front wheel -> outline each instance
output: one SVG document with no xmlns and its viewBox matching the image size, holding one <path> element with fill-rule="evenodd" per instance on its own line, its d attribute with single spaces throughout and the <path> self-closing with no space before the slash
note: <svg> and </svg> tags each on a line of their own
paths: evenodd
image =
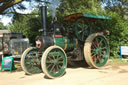
<svg viewBox="0 0 128 85">
<path fill-rule="evenodd" d="M 26 74 L 31 74 L 40 73 L 42 71 L 41 68 L 40 58 L 37 51 L 37 48 L 33 47 L 29 47 L 31 48 L 27 48 L 23 53 L 21 57 L 21 66 L 23 70 Z"/>
<path fill-rule="evenodd" d="M 105 37 L 99 33 L 93 33 L 95 34 L 91 34 L 87 39 L 84 46 L 84 56 L 86 61 L 88 65 L 94 68 L 98 68 L 104 66 L 107 62 L 109 58 L 109 53 L 110 49 L 109 51 L 109 45 Z"/>
<path fill-rule="evenodd" d="M 57 46 L 52 46 L 48 48 L 47 48 L 43 54 L 41 62 L 42 69 L 44 73 L 45 73 L 47 77 L 52 78 L 56 78 L 62 76 L 65 72 L 65 70 L 67 66 L 67 57 L 64 51 L 61 47 Z"/>
</svg>

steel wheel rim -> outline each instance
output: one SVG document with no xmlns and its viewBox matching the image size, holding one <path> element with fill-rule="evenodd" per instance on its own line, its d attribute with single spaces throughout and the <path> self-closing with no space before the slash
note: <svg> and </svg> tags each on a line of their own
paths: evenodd
<svg viewBox="0 0 128 85">
<path fill-rule="evenodd" d="M 92 60 L 95 65 L 100 67 L 105 65 L 106 64 L 109 57 L 109 47 L 107 42 L 105 38 L 101 36 L 97 36 L 93 39 L 91 47 L 91 54 Z"/>
<path fill-rule="evenodd" d="M 41 72 L 41 65 L 40 67 L 41 63 L 39 61 L 37 51 L 37 49 L 31 49 L 26 55 L 24 58 L 24 65 L 26 69 L 29 73 L 37 73 Z"/>
</svg>

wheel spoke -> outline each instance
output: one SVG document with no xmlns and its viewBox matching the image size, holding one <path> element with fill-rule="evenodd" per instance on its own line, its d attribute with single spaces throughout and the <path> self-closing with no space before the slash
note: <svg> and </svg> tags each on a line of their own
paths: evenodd
<svg viewBox="0 0 128 85">
<path fill-rule="evenodd" d="M 48 55 L 47 59 L 49 60 L 53 60 L 54 59 L 52 55 Z"/>
<path fill-rule="evenodd" d="M 51 61 L 46 61 L 47 65 L 48 64 L 54 63 Z"/>
<path fill-rule="evenodd" d="M 61 70 L 62 65 L 59 64 L 58 66 Z"/>
<path fill-rule="evenodd" d="M 100 49 L 105 50 L 106 50 L 106 47 L 104 47 Z"/>
<path fill-rule="evenodd" d="M 48 64 L 50 65 L 47 65 L 47 69 L 49 69 L 50 66 L 51 68 L 52 64 Z"/>
<path fill-rule="evenodd" d="M 59 65 L 56 65 L 57 71 L 59 71 Z"/>
<path fill-rule="evenodd" d="M 93 48 L 94 46 L 97 50 L 97 48 L 96 44 L 93 44 Z"/>
<path fill-rule="evenodd" d="M 94 54 L 91 56 L 96 57 L 97 54 Z"/>
<path fill-rule="evenodd" d="M 102 39 L 99 43 L 99 47 L 101 47 L 103 41 Z"/>
<path fill-rule="evenodd" d="M 53 67 L 50 69 L 50 72 L 52 72 L 55 66 L 55 64 L 51 66 Z"/>
<path fill-rule="evenodd" d="M 52 56 L 53 60 L 55 60 L 55 56 Z"/>
<path fill-rule="evenodd" d="M 94 48 L 92 48 L 91 51 L 92 53 L 96 53 L 96 49 Z"/>
<path fill-rule="evenodd" d="M 98 38 L 95 38 L 95 40 L 97 43 L 97 45 L 99 41 Z"/>
<path fill-rule="evenodd" d="M 26 65 L 32 64 L 29 62 L 25 62 Z"/>
<path fill-rule="evenodd" d="M 63 64 L 63 61 L 58 61 L 58 64 Z"/>
<path fill-rule="evenodd" d="M 58 60 L 62 60 L 63 59 L 60 55 L 58 59 Z"/>
</svg>

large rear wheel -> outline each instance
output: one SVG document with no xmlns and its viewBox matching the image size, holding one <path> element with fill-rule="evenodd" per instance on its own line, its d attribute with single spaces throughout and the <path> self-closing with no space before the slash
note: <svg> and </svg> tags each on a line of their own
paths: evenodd
<svg viewBox="0 0 128 85">
<path fill-rule="evenodd" d="M 43 54 L 41 62 L 41 64 L 43 71 L 46 75 L 47 77 L 52 78 L 56 78 L 62 76 L 65 72 L 65 70 L 67 66 L 67 57 L 64 51 L 61 47 L 57 46 L 52 46 L 48 48 L 47 48 Z"/>
<path fill-rule="evenodd" d="M 91 34 L 87 39 L 84 46 L 84 56 L 86 61 L 88 65 L 94 68 L 98 68 L 104 66 L 107 62 L 109 58 L 109 45 L 105 37 L 99 33 L 93 33 L 95 34 Z"/>
<path fill-rule="evenodd" d="M 23 52 L 23 53 L 21 57 L 21 66 L 23 70 L 26 74 L 32 74 L 39 73 L 43 70 L 41 70 L 41 65 L 40 60 L 41 60 L 38 54 L 37 49 L 38 48 L 32 47 L 28 48 Z"/>
</svg>

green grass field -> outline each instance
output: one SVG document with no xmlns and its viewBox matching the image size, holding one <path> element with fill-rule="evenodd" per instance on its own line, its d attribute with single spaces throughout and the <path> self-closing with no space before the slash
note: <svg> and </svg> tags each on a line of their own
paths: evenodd
<svg viewBox="0 0 128 85">
<path fill-rule="evenodd" d="M 110 59 L 109 62 L 109 64 L 128 64 L 128 59 Z"/>
</svg>

